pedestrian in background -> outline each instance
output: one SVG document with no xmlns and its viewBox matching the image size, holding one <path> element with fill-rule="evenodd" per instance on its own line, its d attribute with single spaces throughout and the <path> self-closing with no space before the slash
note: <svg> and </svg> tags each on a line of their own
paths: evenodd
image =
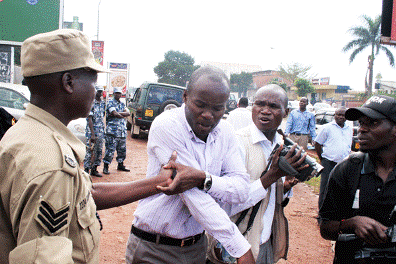
<svg viewBox="0 0 396 264">
<path fill-rule="evenodd" d="M 233 126 L 235 131 L 245 127 L 251 124 L 252 122 L 252 113 L 248 108 L 247 110 L 248 104 L 248 98 L 244 97 L 240 97 L 238 105 L 238 108 L 231 111 L 228 116 L 226 120 Z"/>
<path fill-rule="evenodd" d="M 316 152 L 321 162 L 321 164 L 324 168 L 321 174 L 320 190 L 319 197 L 319 209 L 323 202 L 325 189 L 327 185 L 330 172 L 336 165 L 339 162 L 346 158 L 350 154 L 351 150 L 353 131 L 351 127 L 346 124 L 345 112 L 346 108 L 345 107 L 336 109 L 333 121 L 323 126 L 323 128 L 314 140 L 314 144 Z"/>
<path fill-rule="evenodd" d="M 308 99 L 305 97 L 301 97 L 299 104 L 299 109 L 296 109 L 291 112 L 286 123 L 285 135 L 290 137 L 290 139 L 302 147 L 306 150 L 308 149 L 308 143 L 312 144 L 312 140 L 316 137 L 315 126 L 316 123 L 314 114 L 308 111 L 307 112 Z"/>
<path fill-rule="evenodd" d="M 104 89 L 103 86 L 96 85 L 96 92 L 94 102 L 88 117 L 87 116 L 86 136 L 87 140 L 86 145 L 86 155 L 84 161 L 84 170 L 91 175 L 98 177 L 102 177 L 102 175 L 97 171 L 97 167 L 100 166 L 101 161 L 102 157 L 102 151 L 104 139 L 104 131 L 105 127 L 104 122 L 104 118 L 106 105 L 104 100 L 102 100 L 102 97 Z"/>
<path fill-rule="evenodd" d="M 105 145 L 105 155 L 103 159 L 104 166 L 103 173 L 106 174 L 110 174 L 109 169 L 109 164 L 111 164 L 115 151 L 117 151 L 117 155 L 116 160 L 118 163 L 117 170 L 129 172 L 130 171 L 123 163 L 126 157 L 126 138 L 127 134 L 126 123 L 126 117 L 130 115 L 130 114 L 124 103 L 120 101 L 122 94 L 122 88 L 114 88 L 114 92 L 113 94 L 114 98 L 108 101 L 106 109 L 106 122 Z"/>
</svg>

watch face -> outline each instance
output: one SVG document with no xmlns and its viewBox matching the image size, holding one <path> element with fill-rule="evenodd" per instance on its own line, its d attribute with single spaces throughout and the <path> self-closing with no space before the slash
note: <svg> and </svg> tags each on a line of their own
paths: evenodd
<svg viewBox="0 0 396 264">
<path fill-rule="evenodd" d="M 205 185 L 205 190 L 209 190 L 211 188 L 212 182 L 213 181 L 207 181 L 207 183 Z"/>
</svg>

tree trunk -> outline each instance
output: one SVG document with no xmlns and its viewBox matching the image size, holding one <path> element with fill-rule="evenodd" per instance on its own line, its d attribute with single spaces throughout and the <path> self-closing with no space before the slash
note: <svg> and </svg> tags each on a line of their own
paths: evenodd
<svg viewBox="0 0 396 264">
<path fill-rule="evenodd" d="M 372 54 L 369 58 L 369 74 L 368 88 L 367 90 L 369 98 L 372 94 L 373 75 L 373 69 L 374 59 L 374 55 Z"/>
</svg>

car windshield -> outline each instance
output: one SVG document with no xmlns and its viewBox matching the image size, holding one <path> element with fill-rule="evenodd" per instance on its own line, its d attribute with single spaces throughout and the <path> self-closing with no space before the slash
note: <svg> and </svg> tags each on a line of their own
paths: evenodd
<svg viewBox="0 0 396 264">
<path fill-rule="evenodd" d="M 182 100 L 183 90 L 175 89 L 170 89 L 167 87 L 153 86 L 152 88 L 151 86 L 149 93 L 148 92 L 147 103 L 150 104 L 159 104 L 159 105 L 168 100 L 175 100 L 180 103 L 182 103 L 183 99 Z"/>
</svg>

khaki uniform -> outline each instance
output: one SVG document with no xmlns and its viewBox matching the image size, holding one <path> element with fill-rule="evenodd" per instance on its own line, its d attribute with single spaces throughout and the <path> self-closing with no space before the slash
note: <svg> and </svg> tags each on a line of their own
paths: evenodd
<svg viewBox="0 0 396 264">
<path fill-rule="evenodd" d="M 0 143 L 0 239 L 1 243 L 0 252 L 0 263 L 98 263 L 99 255 L 100 224 L 96 216 L 96 207 L 90 191 L 92 186 L 90 176 L 81 170 L 79 164 L 83 161 L 85 154 L 85 146 L 57 119 L 45 111 L 29 103 L 25 115 L 5 135 Z"/>
</svg>

